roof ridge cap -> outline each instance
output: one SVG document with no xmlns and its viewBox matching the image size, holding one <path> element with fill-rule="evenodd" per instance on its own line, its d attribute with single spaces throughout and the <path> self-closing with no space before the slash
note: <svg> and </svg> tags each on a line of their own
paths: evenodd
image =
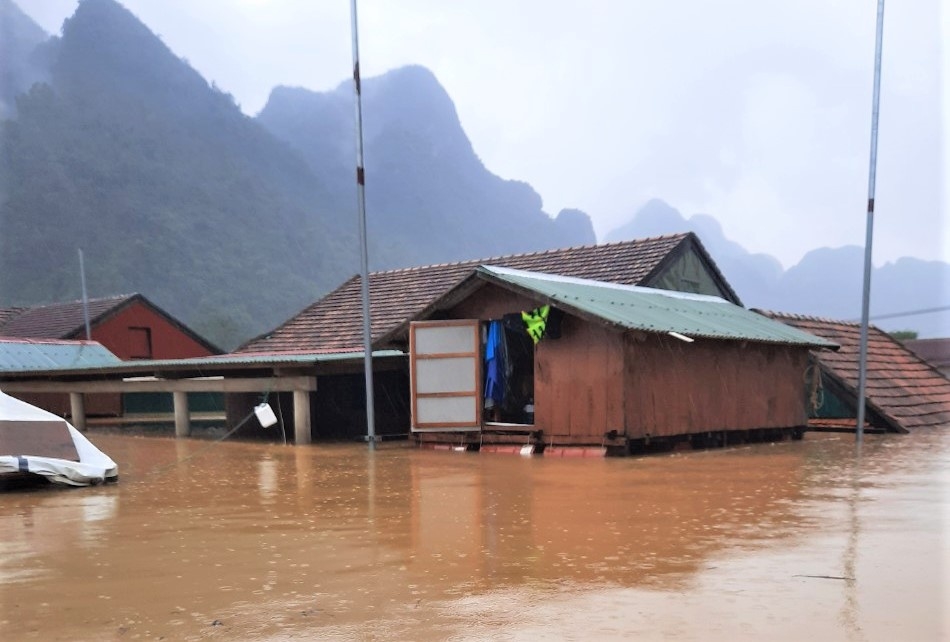
<svg viewBox="0 0 950 642">
<path fill-rule="evenodd" d="M 83 303 L 83 298 L 73 300 L 61 301 L 32 305 L 23 306 L 15 309 L 30 310 L 30 311 L 59 306 L 78 304 Z M 106 296 L 102 297 L 90 297 L 85 300 L 90 303 L 97 302 L 116 301 L 116 302 L 130 299 L 142 295 L 136 291 L 132 293 Z"/>
<path fill-rule="evenodd" d="M 528 257 L 543 256 L 564 253 L 581 249 L 602 248 L 663 240 L 682 239 L 694 233 L 690 232 L 681 232 L 654 236 L 600 243 L 574 245 L 566 247 L 552 248 L 508 254 L 497 255 L 474 259 L 464 259 L 456 261 L 443 262 L 373 271 L 370 275 L 378 275 L 400 273 L 406 273 L 428 269 L 458 266 L 479 265 L 494 261 Z"/>
<path fill-rule="evenodd" d="M 759 308 L 752 308 L 752 310 L 766 316 L 806 321 L 812 321 L 858 327 L 860 326 L 860 322 L 856 321 L 844 320 L 836 319 L 814 315 L 810 315 L 798 313 L 783 312 Z"/>
</svg>

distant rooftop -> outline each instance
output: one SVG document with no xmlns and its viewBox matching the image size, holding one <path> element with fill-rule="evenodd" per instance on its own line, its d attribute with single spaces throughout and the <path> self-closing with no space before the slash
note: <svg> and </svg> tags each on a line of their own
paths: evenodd
<svg viewBox="0 0 950 642">
<path fill-rule="evenodd" d="M 933 338 L 931 339 L 917 339 L 904 341 L 903 344 L 921 358 L 940 370 L 945 370 L 950 368 L 950 338 Z"/>
<path fill-rule="evenodd" d="M 880 329 L 870 326 L 868 337 L 868 349 L 866 395 L 867 405 L 885 419 L 893 428 L 905 431 L 914 429 L 950 427 L 950 381 L 909 349 Z M 836 352 L 821 351 L 815 354 L 825 374 L 834 378 L 851 397 L 851 403 L 856 405 L 858 382 L 860 335 L 860 324 L 808 316 L 773 312 L 763 312 L 772 318 L 839 344 L 841 348 Z"/>
</svg>

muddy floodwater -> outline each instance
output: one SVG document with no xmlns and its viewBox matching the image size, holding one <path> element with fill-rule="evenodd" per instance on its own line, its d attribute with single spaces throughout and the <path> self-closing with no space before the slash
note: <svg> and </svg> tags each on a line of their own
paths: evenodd
<svg viewBox="0 0 950 642">
<path fill-rule="evenodd" d="M 364 445 L 290 446 L 93 434 L 92 439 L 119 464 L 120 483 L 106 487 L 0 493 L 0 640 L 773 640 L 950 640 L 950 431 L 904 436 L 868 436 L 857 458 L 853 435 L 807 434 L 803 441 L 622 459 L 570 459 L 418 450 L 388 443 L 372 454 Z"/>
</svg>

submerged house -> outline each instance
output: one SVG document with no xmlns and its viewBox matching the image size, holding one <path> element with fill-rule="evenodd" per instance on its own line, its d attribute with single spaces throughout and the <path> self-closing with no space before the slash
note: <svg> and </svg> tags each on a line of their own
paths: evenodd
<svg viewBox="0 0 950 642">
<path fill-rule="evenodd" d="M 582 453 L 627 453 L 685 442 L 700 446 L 800 435 L 809 418 L 804 379 L 811 350 L 835 349 L 835 340 L 816 337 L 745 309 L 694 233 L 370 273 L 377 436 L 410 436 L 421 444 L 455 447 Z M 176 435 L 188 436 L 194 391 L 223 395 L 227 426 L 240 425 L 262 400 L 270 403 L 280 420 L 280 430 L 261 427 L 256 436 L 289 435 L 298 445 L 316 440 L 361 438 L 366 434 L 360 282 L 356 276 L 281 325 L 228 355 L 142 359 L 54 372 L 35 370 L 0 374 L 0 383 L 17 393 L 52 392 L 71 395 L 159 393 L 172 398 Z"/>
<path fill-rule="evenodd" d="M 694 233 L 685 233 L 599 245 L 582 246 L 476 260 L 373 272 L 369 276 L 372 317 L 371 330 L 374 350 L 409 351 L 408 334 L 397 332 L 470 275 L 482 264 L 566 275 L 622 284 L 647 286 L 717 296 L 736 304 L 741 302 Z M 297 353 L 355 353 L 363 349 L 360 280 L 357 275 L 273 330 L 244 344 L 234 356 Z M 354 359 L 349 368 L 318 374 L 311 400 L 312 433 L 313 439 L 358 437 L 366 432 L 362 365 Z M 377 429 L 379 435 L 406 435 L 410 433 L 409 372 L 407 359 L 389 358 L 374 365 Z"/>
<path fill-rule="evenodd" d="M 383 343 L 408 335 L 411 381 L 412 433 L 419 443 L 494 450 L 518 448 L 556 452 L 637 452 L 658 444 L 668 446 L 683 441 L 702 446 L 802 435 L 807 425 L 808 411 L 803 379 L 809 366 L 809 350 L 836 349 L 836 344 L 745 309 L 720 297 L 676 292 L 483 265 L 406 324 L 381 339 Z"/>
<path fill-rule="evenodd" d="M 865 429 L 869 431 L 906 433 L 919 429 L 950 427 L 950 382 L 939 370 L 882 330 L 871 325 L 868 335 Z M 837 352 L 815 351 L 813 358 L 819 369 L 821 382 L 813 381 L 813 389 L 822 391 L 817 395 L 809 425 L 815 429 L 838 430 L 853 430 L 856 424 L 860 341 L 860 324 L 802 315 L 772 312 L 762 312 L 771 318 L 841 345 Z"/>
</svg>

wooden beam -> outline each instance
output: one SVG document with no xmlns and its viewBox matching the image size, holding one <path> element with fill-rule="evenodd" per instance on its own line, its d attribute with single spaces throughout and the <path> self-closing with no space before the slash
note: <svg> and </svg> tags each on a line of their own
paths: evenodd
<svg viewBox="0 0 950 642">
<path fill-rule="evenodd" d="M 10 393 L 85 393 L 178 392 L 219 392 L 228 393 L 287 392 L 300 390 L 313 391 L 317 389 L 316 376 L 297 376 L 292 377 L 233 379 L 224 378 L 160 380 L 139 380 L 125 381 L 119 380 L 97 381 L 6 381 L 0 382 L 3 391 Z"/>
</svg>

